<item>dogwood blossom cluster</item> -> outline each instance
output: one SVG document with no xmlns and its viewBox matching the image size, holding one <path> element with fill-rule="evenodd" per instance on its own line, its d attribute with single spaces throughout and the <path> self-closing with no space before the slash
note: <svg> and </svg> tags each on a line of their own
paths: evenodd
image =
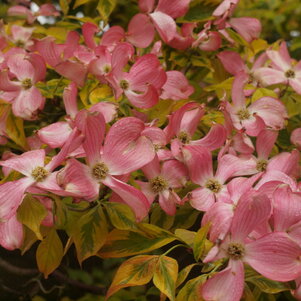
<svg viewBox="0 0 301 301">
<path fill-rule="evenodd" d="M 17 218 L 18 209 L 27 194 L 33 194 L 49 212 L 42 224 L 51 228 L 55 222 L 55 210 L 52 200 L 43 194 L 50 193 L 59 197 L 72 197 L 75 202 L 118 202 L 127 204 L 134 212 L 138 222 L 143 221 L 151 211 L 156 201 L 167 215 L 177 215 L 177 209 L 188 202 L 196 211 L 203 212 L 202 225 L 210 223 L 209 238 L 213 246 L 202 262 L 223 262 L 218 271 L 210 276 L 200 288 L 204 300 L 240 301 L 244 288 L 244 267 L 248 265 L 265 277 L 279 282 L 296 281 L 295 297 L 301 301 L 301 211 L 300 170 L 301 128 L 294 128 L 291 137 L 291 151 L 276 152 L 279 134 L 287 125 L 288 113 L 282 97 L 290 85 L 292 93 L 301 94 L 301 64 L 291 58 L 284 41 L 279 48 L 270 48 L 246 59 L 234 50 L 235 42 L 227 29 L 232 29 L 249 44 L 260 36 L 261 26 L 257 19 L 231 17 L 238 1 L 224 0 L 214 11 L 210 20 L 200 26 L 195 23 L 183 23 L 180 27 L 175 19 L 185 15 L 189 9 L 190 0 L 159 1 L 141 0 L 137 2 L 140 12 L 131 19 L 126 30 L 119 26 L 112 26 L 99 37 L 100 29 L 96 24 L 87 22 L 82 25 L 81 32 L 69 30 L 65 43 L 58 43 L 52 36 L 40 37 L 34 36 L 34 27 L 1 24 L 0 55 L 0 99 L 7 105 L 0 116 L 1 143 L 4 147 L 10 140 L 7 130 L 7 121 L 10 113 L 30 124 L 41 120 L 40 114 L 49 100 L 44 96 L 39 84 L 47 82 L 50 72 L 66 80 L 61 99 L 64 116 L 50 124 L 39 123 L 39 129 L 27 138 L 28 149 L 3 153 L 0 163 L 4 179 L 0 185 L 0 245 L 9 250 L 20 248 L 24 237 L 22 225 Z M 173 49 L 213 54 L 232 79 L 230 91 L 221 97 L 211 94 L 217 100 L 215 108 L 209 99 L 197 99 L 193 97 L 196 87 L 189 82 L 189 71 L 170 69 L 162 56 L 163 49 L 168 46 Z M 107 85 L 112 90 L 116 101 L 102 101 L 83 107 L 79 95 L 91 79 L 99 86 Z M 174 106 L 165 123 L 159 126 L 157 118 L 149 118 L 148 111 L 163 101 L 172 101 Z M 7 14 L 25 16 L 28 24 L 33 24 L 35 17 L 28 8 L 20 5 L 11 8 Z M 223 122 L 212 121 L 209 131 L 203 132 L 199 129 L 213 110 L 219 112 Z M 48 4 L 40 8 L 39 15 L 59 16 L 59 11 Z M 120 98 L 126 101 L 131 110 L 127 117 L 120 109 Z M 265 88 L 270 94 L 254 97 L 259 88 Z M 17 179 L 8 178 L 13 171 L 18 173 Z M 197 83 L 200 88 L 209 84 Z"/>
</svg>

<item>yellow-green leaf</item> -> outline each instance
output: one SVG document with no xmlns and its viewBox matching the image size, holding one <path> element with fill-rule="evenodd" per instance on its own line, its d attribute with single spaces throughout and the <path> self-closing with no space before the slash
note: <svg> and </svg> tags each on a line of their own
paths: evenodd
<svg viewBox="0 0 301 301">
<path fill-rule="evenodd" d="M 205 281 L 207 277 L 207 275 L 202 275 L 188 281 L 185 285 L 179 292 L 176 298 L 176 301 L 203 301 L 203 299 L 201 295 L 200 287 Z"/>
<path fill-rule="evenodd" d="M 78 7 L 91 1 L 92 0 L 76 0 L 73 6 L 73 9 L 76 9 Z"/>
<path fill-rule="evenodd" d="M 210 223 L 207 223 L 207 224 L 199 229 L 196 234 L 194 241 L 193 251 L 195 260 L 198 261 L 199 261 L 204 253 L 205 249 L 206 238 L 209 230 L 210 228 Z"/>
<path fill-rule="evenodd" d="M 39 269 L 44 275 L 46 279 L 50 273 L 51 273 L 59 266 L 63 256 L 63 246 L 61 241 L 55 229 L 51 229 L 51 230 L 46 237 L 39 245 L 37 249 L 36 255 L 37 263 Z"/>
<path fill-rule="evenodd" d="M 196 236 L 196 232 L 184 229 L 176 229 L 175 231 L 175 235 L 181 240 L 185 243 L 192 248 L 193 248 L 195 236 Z"/>
<path fill-rule="evenodd" d="M 262 39 L 256 39 L 251 42 L 251 46 L 254 52 L 254 54 L 256 54 L 261 51 L 264 50 L 266 50 L 268 48 L 268 44 L 267 41 L 266 41 Z"/>
<path fill-rule="evenodd" d="M 255 271 L 250 267 L 246 267 L 245 272 L 245 280 L 253 284 L 257 287 L 263 292 L 270 294 L 275 294 L 283 291 L 287 291 L 292 289 L 288 283 L 275 281 L 266 278 L 261 275 Z"/>
<path fill-rule="evenodd" d="M 92 90 L 96 89 L 99 84 L 98 82 L 94 81 L 88 79 L 85 84 L 84 86 L 79 93 L 79 96 L 85 108 L 87 108 L 89 105 L 89 96 Z"/>
<path fill-rule="evenodd" d="M 104 245 L 98 254 L 101 258 L 116 258 L 130 256 L 145 253 L 159 248 L 175 240 L 176 238 L 173 234 L 166 230 L 160 228 L 153 225 L 147 224 L 137 224 L 138 230 L 136 231 L 131 231 L 114 229 L 112 232 L 110 232 Z"/>
<path fill-rule="evenodd" d="M 263 97 L 267 97 L 265 96 L 277 98 L 277 94 L 273 91 L 269 89 L 265 88 L 257 88 L 253 95 L 252 94 L 252 98 L 251 101 L 253 102 Z"/>
<path fill-rule="evenodd" d="M 11 113 L 10 113 L 7 118 L 6 125 L 6 130 L 7 134 L 9 137 L 11 139 L 18 145 L 22 147 L 23 149 L 27 149 L 28 147 L 24 131 L 23 123 L 23 119 L 16 117 Z"/>
<path fill-rule="evenodd" d="M 126 230 L 135 229 L 136 225 L 135 221 L 136 221 L 135 215 L 131 208 L 128 206 L 124 204 L 115 202 L 108 202 L 104 204 L 104 205 L 109 217 L 112 224 L 115 228 L 122 230 Z"/>
<path fill-rule="evenodd" d="M 175 290 L 178 273 L 178 264 L 176 260 L 170 257 L 164 256 L 160 256 L 160 257 L 157 263 L 153 279 L 154 285 L 165 295 L 171 300 L 175 300 Z"/>
<path fill-rule="evenodd" d="M 124 262 L 122 264 L 118 269 L 111 285 L 107 293 L 106 298 L 108 298 L 122 288 L 127 287 L 134 286 L 143 285 L 147 283 L 152 279 L 156 266 L 159 256 L 153 255 L 141 255 L 131 258 Z"/>
<path fill-rule="evenodd" d="M 103 101 L 115 101 L 115 97 L 114 96 L 111 88 L 107 85 L 102 85 L 102 86 L 91 91 L 91 92 L 89 95 L 89 100 L 91 104 L 95 104 L 100 102 Z"/>
<path fill-rule="evenodd" d="M 23 234 L 24 236 L 23 243 L 20 249 L 21 251 L 21 255 L 25 254 L 37 240 L 37 237 L 35 233 L 27 227 L 25 226 L 23 226 Z"/>
<path fill-rule="evenodd" d="M 288 113 L 288 117 L 291 118 L 294 116 L 299 115 L 300 115 L 301 107 L 301 103 L 300 101 L 296 101 L 296 98 L 289 95 L 284 97 L 283 96 L 282 100 L 284 103 Z"/>
<path fill-rule="evenodd" d="M 160 126 L 164 124 L 167 119 L 167 117 L 169 114 L 173 106 L 173 101 L 171 100 L 161 100 L 160 102 L 146 112 L 150 120 L 157 119 L 157 126 Z"/>
<path fill-rule="evenodd" d="M 40 201 L 35 198 L 30 194 L 27 194 L 22 203 L 18 209 L 17 213 L 17 217 L 20 222 L 25 225 L 35 233 L 38 239 L 42 240 L 43 238 L 40 231 L 40 227 L 41 223 L 46 216 L 47 215 L 47 211 L 45 207 L 40 203 Z"/>
<path fill-rule="evenodd" d="M 252 291 L 249 286 L 245 283 L 244 291 L 243 296 L 243 301 L 256 301 L 256 300 L 252 292 Z"/>
<path fill-rule="evenodd" d="M 11 181 L 14 181 L 19 179 L 23 177 L 24 176 L 20 173 L 16 171 L 12 170 L 11 172 L 0 181 L 0 185 L 1 184 Z"/>
<path fill-rule="evenodd" d="M 99 0 L 97 7 L 97 9 L 100 15 L 103 19 L 105 21 L 107 21 L 110 15 L 114 9 L 117 3 L 117 0 Z"/>
<path fill-rule="evenodd" d="M 67 15 L 69 10 L 69 5 L 71 1 L 72 0 L 59 0 L 59 3 L 63 13 L 65 14 L 63 15 Z"/>
<path fill-rule="evenodd" d="M 107 223 L 105 215 L 101 207 L 95 207 L 80 217 L 73 226 L 71 230 L 71 236 L 75 244 L 77 252 L 77 256 L 80 263 L 84 260 L 91 256 L 95 255 L 103 245 L 106 239 L 108 230 L 107 229 Z"/>
<path fill-rule="evenodd" d="M 191 264 L 182 269 L 178 274 L 177 282 L 176 283 L 176 287 L 180 286 L 186 279 L 190 272 L 193 267 L 197 265 L 197 263 L 193 264 Z"/>
</svg>

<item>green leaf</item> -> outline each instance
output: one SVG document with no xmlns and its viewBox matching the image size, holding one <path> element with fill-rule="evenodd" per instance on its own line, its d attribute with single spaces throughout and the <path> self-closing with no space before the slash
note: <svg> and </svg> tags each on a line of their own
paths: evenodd
<svg viewBox="0 0 301 301">
<path fill-rule="evenodd" d="M 193 267 L 197 265 L 197 263 L 193 264 L 191 264 L 182 269 L 179 273 L 178 276 L 176 284 L 176 287 L 179 287 L 186 279 L 190 272 Z"/>
<path fill-rule="evenodd" d="M 175 300 L 175 290 L 178 273 L 178 264 L 176 260 L 170 257 L 164 256 L 160 256 L 160 257 L 157 263 L 156 268 L 153 279 L 154 285 L 165 295 L 171 300 Z"/>
<path fill-rule="evenodd" d="M 47 236 L 46 237 L 39 245 L 37 249 L 36 255 L 37 263 L 39 269 L 44 275 L 46 279 L 50 273 L 51 273 L 59 266 L 63 256 L 63 246 L 61 241 L 55 229 L 51 229 Z"/>
<path fill-rule="evenodd" d="M 135 257 L 131 258 L 124 262 L 122 264 L 118 269 L 111 285 L 107 293 L 106 298 L 108 298 L 122 288 L 132 286 L 143 285 L 147 283 L 152 279 L 156 266 L 159 256 L 153 255 L 140 255 Z"/>
<path fill-rule="evenodd" d="M 107 223 L 105 215 L 102 208 L 100 207 L 93 208 L 79 218 L 73 226 L 71 232 L 71 236 L 75 244 L 77 252 L 77 256 L 80 263 L 84 260 L 91 256 L 95 255 L 103 245 L 106 239 L 108 230 L 107 229 Z"/>
<path fill-rule="evenodd" d="M 65 79 L 61 78 L 59 79 L 54 79 L 50 80 L 45 83 L 43 82 L 39 82 L 37 85 L 37 86 L 40 90 L 43 96 L 47 98 L 52 98 L 55 96 L 62 96 L 63 94 L 64 88 L 68 85 L 69 81 Z"/>
<path fill-rule="evenodd" d="M 180 53 L 176 51 L 172 51 L 170 54 L 170 57 L 167 59 L 172 62 L 176 65 L 178 66 L 185 67 L 187 66 L 189 62 L 189 58 L 188 57 L 185 53 L 181 52 Z"/>
<path fill-rule="evenodd" d="M 176 21 L 182 23 L 187 22 L 204 22 L 214 18 L 212 16 L 213 9 L 207 6 L 205 6 L 202 4 L 198 4 L 193 6 L 192 6 L 184 17 L 176 19 L 178 20 Z"/>
<path fill-rule="evenodd" d="M 35 198 L 30 194 L 27 194 L 22 203 L 18 209 L 17 214 L 17 218 L 21 223 L 25 225 L 35 233 L 38 239 L 43 240 L 43 238 L 40 231 L 40 227 L 41 223 L 46 216 L 47 215 L 47 211 L 45 207 L 40 203 L 40 201 Z"/>
<path fill-rule="evenodd" d="M 97 9 L 99 13 L 103 20 L 107 22 L 109 18 L 110 15 L 114 9 L 117 3 L 117 0 L 99 0 L 97 7 Z"/>
<path fill-rule="evenodd" d="M 245 280 L 253 284 L 257 287 L 263 292 L 270 294 L 275 294 L 283 291 L 287 291 L 292 289 L 288 283 L 275 281 L 266 278 L 261 275 L 255 271 L 250 267 L 246 267 L 245 270 Z"/>
<path fill-rule="evenodd" d="M 120 230 L 116 229 L 110 232 L 104 245 L 98 254 L 101 258 L 116 258 L 130 256 L 145 253 L 159 248 L 175 240 L 176 238 L 173 234 L 165 230 L 150 224 L 137 224 L 138 230 L 136 231 L 132 231 Z"/>
<path fill-rule="evenodd" d="M 174 216 L 167 215 L 161 208 L 158 204 L 153 204 L 156 205 L 152 210 L 150 221 L 150 223 L 162 228 L 167 229 L 171 228 L 172 225 L 174 221 Z"/>
<path fill-rule="evenodd" d="M 249 286 L 245 283 L 245 285 L 243 295 L 243 301 L 256 301 L 256 300 Z"/>
<path fill-rule="evenodd" d="M 204 253 L 206 246 L 206 239 L 208 232 L 210 228 L 210 223 L 207 223 L 206 225 L 200 228 L 196 234 L 194 241 L 193 251 L 195 260 L 198 261 L 201 259 Z"/>
<path fill-rule="evenodd" d="M 243 37 L 230 28 L 227 28 L 225 29 L 226 31 L 232 39 L 240 45 L 245 46 L 247 46 L 248 48 L 249 45 L 247 41 L 243 39 Z"/>
<path fill-rule="evenodd" d="M 203 299 L 201 295 L 200 288 L 200 287 L 205 281 L 207 277 L 207 275 L 202 275 L 188 281 L 185 285 L 179 292 L 176 298 L 176 301 L 202 301 Z"/>
<path fill-rule="evenodd" d="M 134 213 L 130 207 L 124 204 L 115 202 L 105 202 L 104 206 L 107 212 L 111 222 L 114 227 L 121 230 L 128 230 L 137 228 L 135 223 L 136 219 Z"/>
<path fill-rule="evenodd" d="M 189 203 L 186 203 L 186 204 L 182 206 L 177 210 L 177 214 L 175 216 L 174 225 L 173 223 L 172 229 L 176 229 L 180 228 L 187 229 L 194 225 L 200 213 L 200 212 L 191 207 Z"/>
</svg>

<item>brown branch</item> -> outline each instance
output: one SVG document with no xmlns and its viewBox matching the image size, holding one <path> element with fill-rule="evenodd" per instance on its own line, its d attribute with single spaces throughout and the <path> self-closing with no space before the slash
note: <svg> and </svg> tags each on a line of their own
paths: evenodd
<svg viewBox="0 0 301 301">
<path fill-rule="evenodd" d="M 34 275 L 39 273 L 39 271 L 35 269 L 21 268 L 13 265 L 6 261 L 1 258 L 0 259 L 0 267 L 4 268 L 7 271 L 13 274 L 19 275 L 22 276 L 27 276 Z"/>
<path fill-rule="evenodd" d="M 67 276 L 60 272 L 61 271 L 56 270 L 50 275 L 52 276 L 62 283 L 67 283 L 72 286 L 79 288 L 91 293 L 99 295 L 104 295 L 105 293 L 105 288 L 103 287 L 95 286 L 86 284 L 76 280 L 68 278 Z"/>
<path fill-rule="evenodd" d="M 85 291 L 88 292 L 99 295 L 104 295 L 105 293 L 105 289 L 106 288 L 97 286 L 89 285 L 73 279 L 71 279 L 60 271 L 56 270 L 50 276 L 54 277 L 56 279 L 60 282 L 66 284 L 66 283 L 70 285 L 71 286 L 76 287 Z M 41 273 L 36 269 L 24 268 L 18 267 L 0 258 L 0 266 L 8 272 L 21 276 L 32 276 Z"/>
</svg>

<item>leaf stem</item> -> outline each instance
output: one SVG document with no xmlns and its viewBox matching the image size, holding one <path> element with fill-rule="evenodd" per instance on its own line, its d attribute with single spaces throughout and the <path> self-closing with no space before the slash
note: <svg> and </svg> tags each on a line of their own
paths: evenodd
<svg viewBox="0 0 301 301">
<path fill-rule="evenodd" d="M 160 256 L 165 256 L 173 250 L 178 247 L 183 247 L 187 248 L 187 245 L 182 244 L 178 244 L 172 247 Z"/>
</svg>

